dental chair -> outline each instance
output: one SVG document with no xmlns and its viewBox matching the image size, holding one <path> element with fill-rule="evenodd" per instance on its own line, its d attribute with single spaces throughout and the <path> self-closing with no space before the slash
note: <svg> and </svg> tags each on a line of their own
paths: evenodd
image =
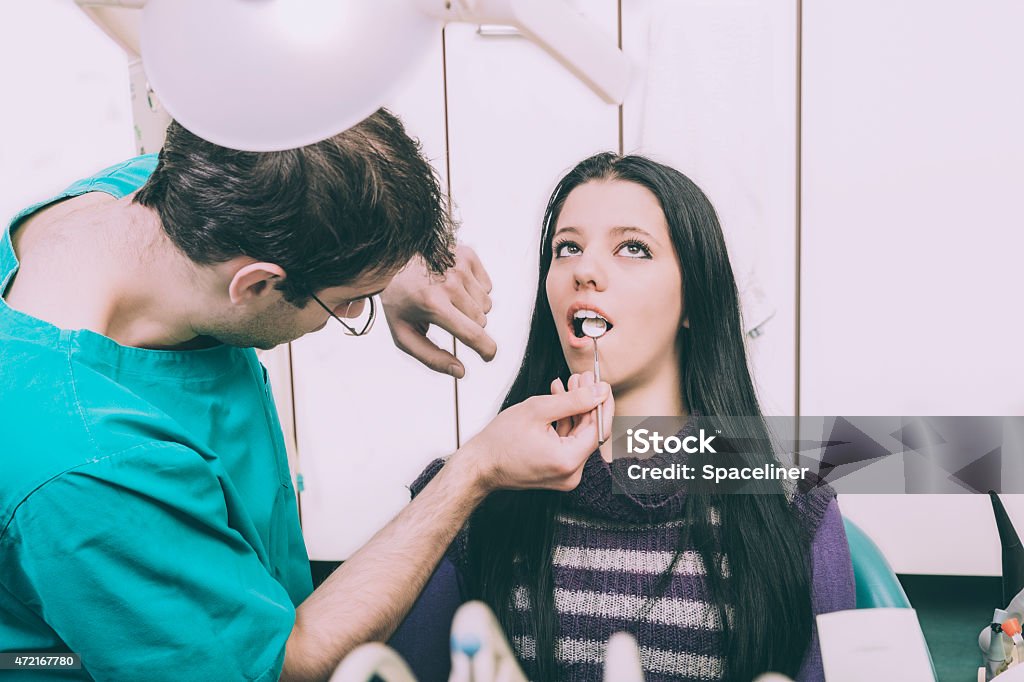
<svg viewBox="0 0 1024 682">
<path fill-rule="evenodd" d="M 843 522 L 848 541 L 853 567 L 855 583 L 857 608 L 910 608 L 911 604 L 895 573 L 879 548 L 855 523 L 844 517 Z"/>
</svg>

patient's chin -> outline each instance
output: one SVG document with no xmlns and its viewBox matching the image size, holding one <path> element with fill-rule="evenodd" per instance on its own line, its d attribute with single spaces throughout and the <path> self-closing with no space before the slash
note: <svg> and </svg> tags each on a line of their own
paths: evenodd
<svg viewBox="0 0 1024 682">
<path fill-rule="evenodd" d="M 579 359 L 571 360 L 567 359 L 567 364 L 571 374 L 582 374 L 586 372 L 594 373 L 593 361 L 580 361 Z M 611 386 L 614 395 L 616 388 L 616 378 L 614 373 L 609 373 L 603 361 L 602 363 L 602 373 L 601 380 Z"/>
</svg>

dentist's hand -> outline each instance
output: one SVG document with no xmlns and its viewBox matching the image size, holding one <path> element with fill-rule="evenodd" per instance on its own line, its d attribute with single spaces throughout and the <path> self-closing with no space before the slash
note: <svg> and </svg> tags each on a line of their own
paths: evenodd
<svg viewBox="0 0 1024 682">
<path fill-rule="evenodd" d="M 556 395 L 534 396 L 501 412 L 493 421 L 454 455 L 451 459 L 462 458 L 463 462 L 477 469 L 477 479 L 486 493 L 496 489 L 546 488 L 564 491 L 573 489 L 579 484 L 584 463 L 597 448 L 596 406 L 603 402 L 606 416 L 612 412 L 611 392 L 608 383 L 595 384 L 592 374 L 585 386 L 579 378 L 570 390 Z M 606 417 L 606 431 L 610 432 L 611 419 Z M 564 425 L 557 431 L 553 424 Z M 571 419 L 571 426 L 563 427 Z"/>
<path fill-rule="evenodd" d="M 570 392 L 580 387 L 587 387 L 592 386 L 596 383 L 594 374 L 590 370 L 580 374 L 572 374 L 567 382 Z M 603 405 L 603 416 L 605 431 L 604 438 L 610 438 L 612 420 L 614 416 L 614 398 L 609 392 L 609 396 Z M 580 417 L 572 416 L 557 422 L 554 427 L 559 436 L 566 436 L 579 426 Z M 560 379 L 556 378 L 551 385 L 551 395 L 565 394 L 566 390 Z M 592 413 L 588 413 L 587 417 L 596 414 L 596 410 Z"/>
<path fill-rule="evenodd" d="M 415 258 L 397 275 L 381 295 L 381 300 L 393 339 L 397 347 L 433 370 L 460 378 L 465 375 L 465 367 L 453 354 L 440 348 L 426 337 L 432 323 L 446 330 L 486 361 L 493 359 L 497 349 L 495 342 L 484 330 L 492 303 L 489 294 L 493 284 L 478 257 L 470 247 L 459 245 L 456 252 L 456 265 L 445 273 L 444 277 L 431 276 L 420 258 Z"/>
</svg>

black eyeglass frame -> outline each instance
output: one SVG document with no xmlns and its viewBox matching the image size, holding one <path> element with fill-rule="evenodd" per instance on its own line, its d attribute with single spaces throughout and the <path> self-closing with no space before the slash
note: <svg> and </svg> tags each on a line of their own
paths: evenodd
<svg viewBox="0 0 1024 682">
<path fill-rule="evenodd" d="M 374 324 L 376 317 L 376 308 L 373 296 L 364 297 L 349 302 L 346 307 L 346 316 L 349 309 L 354 305 L 365 300 L 370 307 L 370 312 L 368 320 L 362 329 L 358 331 L 348 324 L 331 309 L 322 302 L 315 294 L 311 294 L 312 299 L 344 327 L 346 335 L 353 336 L 362 336 L 368 334 Z"/>
</svg>

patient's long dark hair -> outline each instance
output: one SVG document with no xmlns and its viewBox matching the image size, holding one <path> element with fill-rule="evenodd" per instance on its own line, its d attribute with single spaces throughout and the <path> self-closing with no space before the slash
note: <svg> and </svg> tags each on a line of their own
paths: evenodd
<svg viewBox="0 0 1024 682">
<path fill-rule="evenodd" d="M 678 171 L 643 157 L 600 153 L 581 162 L 559 182 L 548 203 L 544 219 L 537 293 L 524 360 L 501 409 L 548 391 L 553 378 L 567 379 L 571 374 L 562 352 L 544 287 L 552 258 L 552 235 L 565 200 L 572 190 L 588 181 L 617 179 L 636 183 L 650 190 L 659 199 L 681 267 L 689 328 L 679 328 L 681 392 L 689 412 L 704 415 L 743 416 L 748 432 L 736 435 L 765 442 L 768 437 L 747 365 L 736 286 L 719 222 L 710 201 L 695 184 Z M 810 598 L 809 541 L 780 486 L 778 494 L 725 494 L 707 489 L 687 492 L 683 516 L 691 522 L 682 525 L 674 560 L 661 577 L 659 593 L 669 586 L 676 563 L 689 543 L 703 556 L 712 601 L 724 626 L 725 679 L 746 682 L 764 671 L 778 671 L 795 677 L 810 640 L 812 616 Z M 556 680 L 555 646 L 558 638 L 552 567 L 555 521 L 562 493 L 543 491 L 504 491 L 492 493 L 471 519 L 468 542 L 468 588 L 493 608 L 507 632 L 516 620 L 512 593 L 519 583 L 528 589 L 530 607 L 527 622 L 536 643 L 536 678 L 545 682 Z M 774 459 L 771 454 L 741 455 L 743 464 L 754 466 Z M 721 523 L 717 534 L 712 528 L 710 509 L 717 509 Z M 720 559 L 727 555 L 729 579 L 722 578 Z M 735 609 L 735 618 L 726 618 L 725 604 Z"/>
</svg>

